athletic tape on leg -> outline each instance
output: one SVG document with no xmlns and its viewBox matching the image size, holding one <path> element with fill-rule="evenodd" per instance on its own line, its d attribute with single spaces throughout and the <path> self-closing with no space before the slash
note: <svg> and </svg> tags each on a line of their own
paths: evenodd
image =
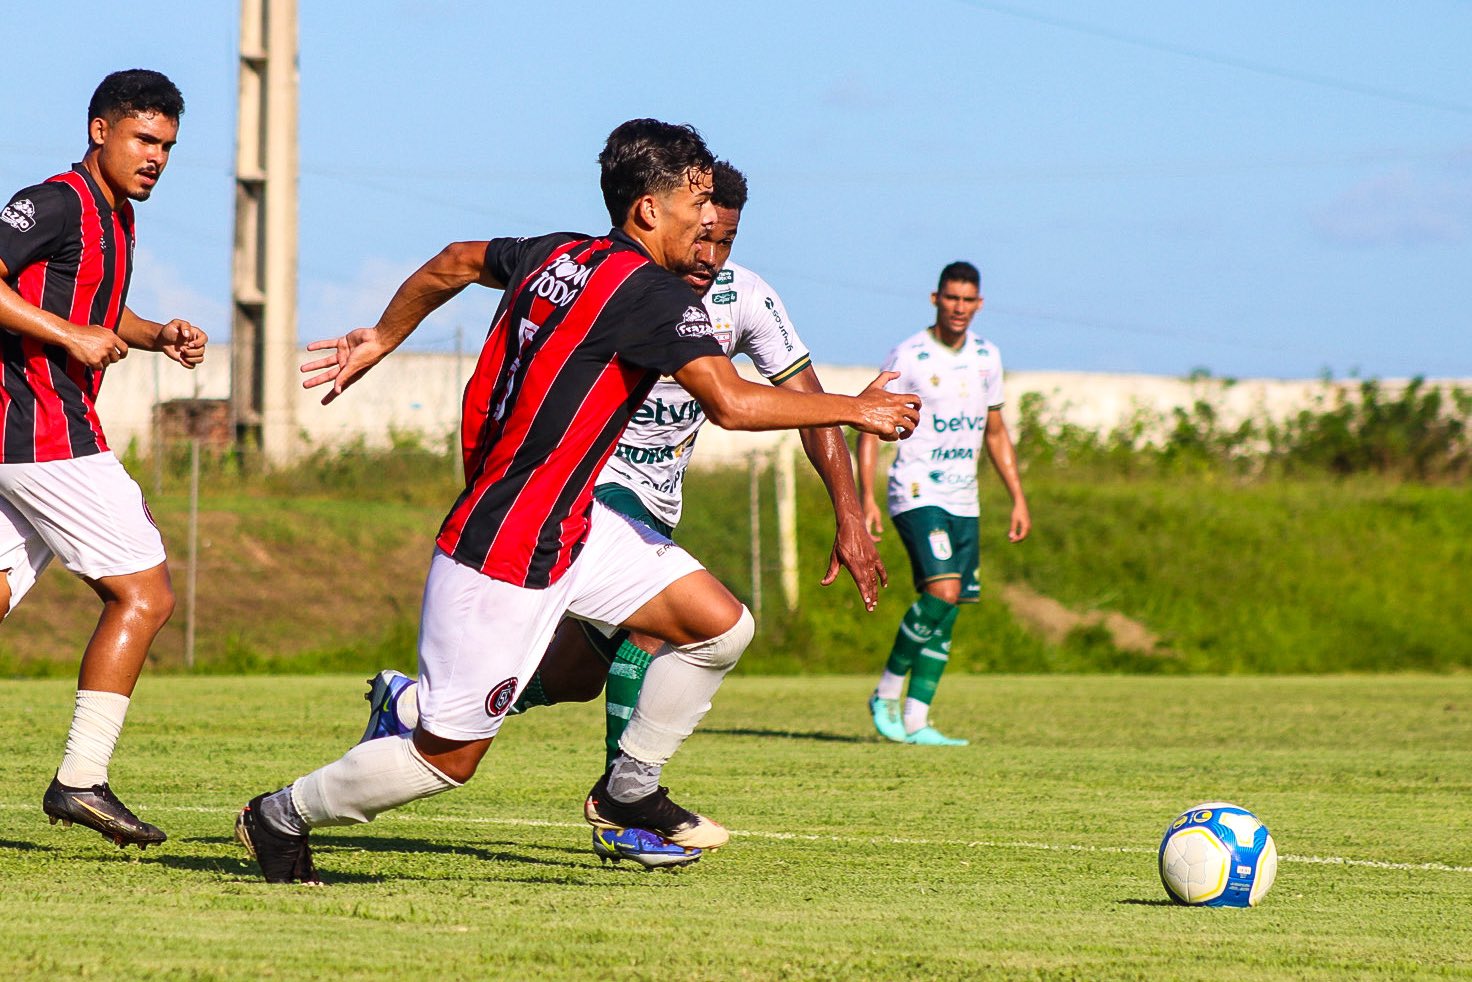
<svg viewBox="0 0 1472 982">
<path fill-rule="evenodd" d="M 754 621 L 745 606 L 736 623 L 722 635 L 696 644 L 676 647 L 654 658 L 648 669 L 635 711 L 620 740 L 622 751 L 640 762 L 662 765 L 670 758 L 710 709 L 711 700 L 725 676 L 737 662 L 754 634 Z"/>
<path fill-rule="evenodd" d="M 410 734 L 366 741 L 350 749 L 343 757 L 295 781 L 291 786 L 292 803 L 305 822 L 312 828 L 370 822 L 383 811 L 460 786 L 427 762 L 413 745 L 413 738 Z"/>
</svg>

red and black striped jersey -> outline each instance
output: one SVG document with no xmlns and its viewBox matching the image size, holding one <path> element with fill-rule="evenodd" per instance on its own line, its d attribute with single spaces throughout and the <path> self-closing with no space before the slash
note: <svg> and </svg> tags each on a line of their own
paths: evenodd
<svg viewBox="0 0 1472 982">
<path fill-rule="evenodd" d="M 116 331 L 122 315 L 131 274 L 135 224 L 131 202 L 125 200 L 115 210 L 81 164 L 15 194 L 0 214 L 0 258 L 7 271 L 6 283 L 27 302 L 76 324 L 92 324 Z M 40 462 L 89 456 L 108 449 L 94 405 L 104 371 L 88 369 L 68 356 L 62 346 L 45 344 L 7 330 L 0 330 L 3 376 L 0 380 L 0 463 Z"/>
<path fill-rule="evenodd" d="M 563 233 L 524 239 L 496 239 L 488 244 L 485 267 L 507 287 L 464 395 L 462 433 L 466 486 L 440 528 L 437 545 L 456 559 L 497 580 L 539 590 L 558 580 L 576 558 L 588 530 L 594 480 L 633 414 L 660 374 L 671 374 L 699 356 L 723 356 L 703 307 L 685 281 L 657 265 L 633 239 L 617 229 L 602 237 Z"/>
</svg>

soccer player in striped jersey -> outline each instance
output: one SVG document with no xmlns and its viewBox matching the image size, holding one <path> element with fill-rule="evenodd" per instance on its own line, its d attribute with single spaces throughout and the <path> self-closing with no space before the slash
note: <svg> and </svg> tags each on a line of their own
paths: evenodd
<svg viewBox="0 0 1472 982">
<path fill-rule="evenodd" d="M 472 776 L 566 613 L 609 631 L 620 626 L 658 636 L 671 647 L 651 663 L 636 711 L 620 742 L 621 752 L 586 796 L 585 817 L 598 828 L 647 828 L 686 848 L 714 848 L 730 837 L 720 825 L 675 804 L 659 784 L 662 767 L 708 711 L 710 700 L 754 633 L 749 611 L 688 553 L 660 534 L 613 511 L 593 497 L 594 479 L 659 376 L 674 375 L 719 425 L 737 430 L 850 425 L 888 440 L 905 437 L 918 422 L 918 399 L 882 388 L 893 376 L 882 374 L 857 397 L 791 391 L 743 381 L 716 341 L 711 320 L 680 276 L 695 268 L 702 238 L 716 221 L 710 181 L 714 160 L 695 130 L 644 118 L 616 127 L 600 155 L 602 190 L 614 228 L 602 237 L 573 233 L 452 244 L 404 281 L 375 325 L 308 347 L 333 353 L 304 366 L 307 387 L 331 383 L 328 403 L 395 349 L 429 313 L 473 282 L 505 292 L 464 397 L 462 441 L 467 484 L 441 526 L 426 582 L 419 638 L 419 722 L 411 735 L 370 740 L 276 792 L 255 796 L 237 816 L 236 831 L 270 883 L 316 881 L 308 835 L 313 828 L 370 821 L 384 810 L 455 788 Z"/>
<path fill-rule="evenodd" d="M 134 247 L 133 201 L 148 200 L 170 157 L 184 106 L 180 92 L 165 75 L 141 69 L 111 73 L 99 84 L 88 107 L 88 147 L 82 161 L 65 172 L 17 192 L 0 213 L 0 304 L 0 572 L 0 618 L 12 611 L 54 556 L 91 587 L 103 603 L 100 621 L 82 655 L 74 713 L 59 768 L 42 801 L 51 823 L 82 824 L 123 846 L 161 843 L 166 833 L 135 816 L 111 791 L 107 770 L 140 672 L 154 638 L 172 613 L 174 602 L 163 543 L 138 487 L 108 447 L 95 405 L 105 369 L 134 349 L 158 351 L 190 370 L 202 361 L 206 334 L 182 319 L 160 324 L 138 316 L 126 305 Z"/>
<path fill-rule="evenodd" d="M 902 618 L 884 671 L 869 706 L 878 734 L 894 742 L 938 746 L 964 745 L 967 740 L 945 736 L 929 721 L 929 709 L 949 656 L 952 630 L 960 604 L 976 602 L 979 596 L 977 468 L 983 448 L 1012 500 L 1006 535 L 1014 544 L 1026 538 L 1032 525 L 1014 450 L 1003 417 L 1003 368 L 997 346 L 968 330 L 983 302 L 978 269 L 968 262 L 953 262 L 943 269 L 931 299 L 937 311 L 934 324 L 900 343 L 885 362 L 884 371 L 897 373 L 895 386 L 912 387 L 925 394 L 926 408 L 915 436 L 900 447 L 889 473 L 888 509 L 908 554 L 918 598 Z M 858 446 L 860 494 L 869 528 L 876 539 L 882 531 L 882 517 L 873 495 L 878 444 L 861 433 Z"/>
<path fill-rule="evenodd" d="M 728 356 L 747 354 L 764 378 L 799 391 L 823 391 L 807 350 L 776 291 L 754 272 L 729 260 L 749 191 L 744 175 L 727 161 L 717 161 L 713 174 L 713 199 L 718 217 L 703 245 L 698 266 L 683 277 L 701 299 L 715 329 L 715 338 Z M 601 502 L 665 535 L 672 535 L 682 515 L 683 481 L 705 418 L 699 403 L 673 379 L 660 379 L 637 411 L 599 477 L 593 493 Z M 648 665 L 662 644 L 657 638 L 620 631 L 609 638 L 583 621 L 564 623 L 512 710 L 513 714 L 534 706 L 591 700 L 606 690 L 606 765 L 617 756 L 621 735 L 632 716 Z M 872 610 L 888 575 L 867 532 L 856 494 L 847 444 L 838 428 L 811 428 L 800 431 L 805 451 L 828 491 L 835 513 L 836 535 L 823 585 L 832 584 L 841 565 L 850 572 L 868 609 Z M 401 673 L 385 669 L 369 682 L 370 718 L 362 739 L 409 732 L 418 717 L 416 683 Z M 635 830 L 594 830 L 594 851 L 604 858 L 628 858 L 647 865 L 682 865 L 699 858 L 698 851 L 668 848 Z"/>
</svg>

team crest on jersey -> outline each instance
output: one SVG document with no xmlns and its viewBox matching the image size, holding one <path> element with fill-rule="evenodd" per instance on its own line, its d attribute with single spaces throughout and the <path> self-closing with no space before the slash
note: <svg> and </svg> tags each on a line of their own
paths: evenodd
<svg viewBox="0 0 1472 982">
<path fill-rule="evenodd" d="M 934 529 L 929 532 L 928 538 L 933 556 L 939 560 L 946 560 L 952 557 L 952 545 L 947 531 L 943 529 Z"/>
<path fill-rule="evenodd" d="M 29 231 L 35 224 L 35 208 L 30 199 L 20 199 L 6 206 L 0 213 L 0 220 L 21 232 Z"/>
<path fill-rule="evenodd" d="M 713 328 L 706 312 L 702 306 L 689 306 L 684 312 L 680 323 L 677 328 L 678 334 L 683 337 L 698 337 L 713 334 Z"/>
<path fill-rule="evenodd" d="M 517 679 L 513 677 L 505 680 L 495 686 L 488 695 L 485 702 L 486 715 L 493 718 L 503 716 L 511 706 L 517 685 Z"/>
</svg>

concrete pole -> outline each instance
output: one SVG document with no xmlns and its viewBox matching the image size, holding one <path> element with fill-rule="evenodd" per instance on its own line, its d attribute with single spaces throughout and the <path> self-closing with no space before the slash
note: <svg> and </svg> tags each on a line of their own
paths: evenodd
<svg viewBox="0 0 1472 982">
<path fill-rule="evenodd" d="M 777 446 L 774 473 L 779 542 L 780 581 L 785 607 L 789 613 L 796 610 L 799 600 L 796 491 L 795 484 L 795 432 L 787 431 Z"/>
<path fill-rule="evenodd" d="M 295 415 L 297 372 L 298 43 L 296 0 L 241 0 L 240 62 L 237 137 L 235 236 L 232 288 L 232 402 L 237 438 L 245 449 L 258 447 L 267 465 L 289 462 L 298 451 Z"/>
</svg>

